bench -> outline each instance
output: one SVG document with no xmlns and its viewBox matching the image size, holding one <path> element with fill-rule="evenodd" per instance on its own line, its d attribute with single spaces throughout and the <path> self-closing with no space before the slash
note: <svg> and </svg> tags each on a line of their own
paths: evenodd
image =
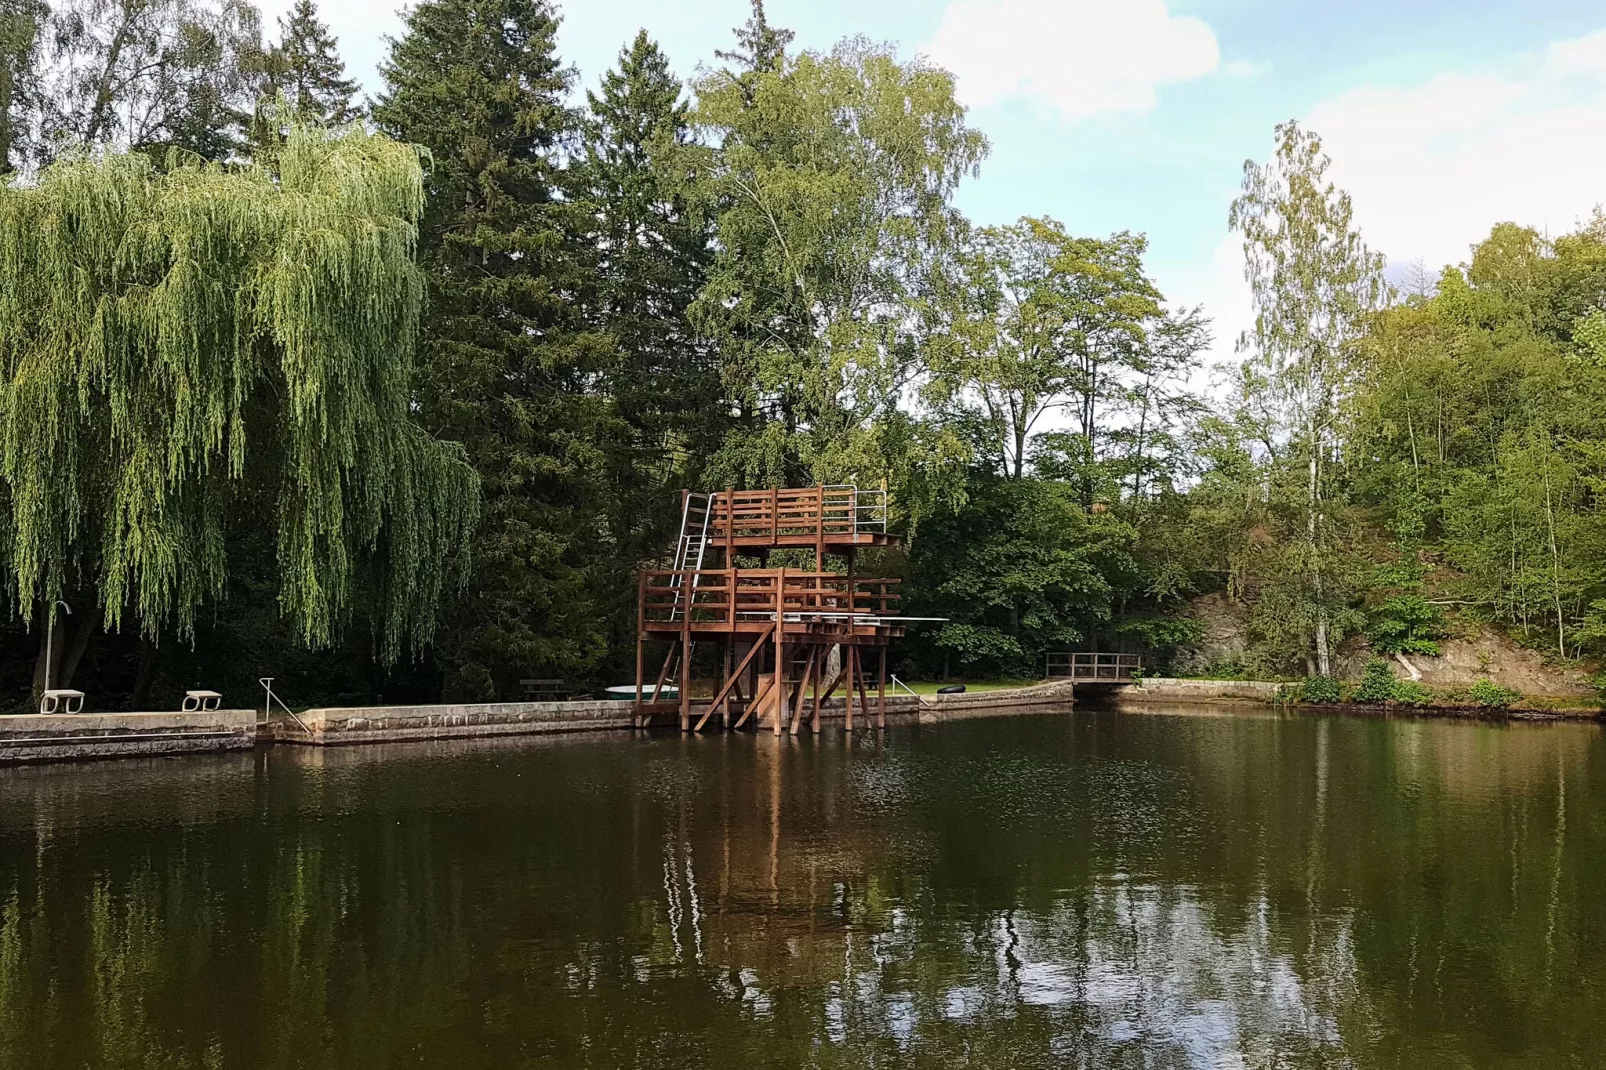
<svg viewBox="0 0 1606 1070">
<path fill-rule="evenodd" d="M 186 692 L 181 708 L 182 712 L 188 712 L 211 711 L 219 708 L 221 701 L 221 694 L 217 692 L 208 690 L 191 690 Z"/>
<path fill-rule="evenodd" d="M 40 714 L 68 713 L 72 714 L 81 712 L 85 696 L 84 692 L 78 690 L 62 689 L 50 689 L 43 692 L 40 705 Z"/>
<path fill-rule="evenodd" d="M 520 683 L 524 701 L 564 701 L 569 697 L 565 689 L 565 681 L 561 679 L 521 679 Z"/>
</svg>

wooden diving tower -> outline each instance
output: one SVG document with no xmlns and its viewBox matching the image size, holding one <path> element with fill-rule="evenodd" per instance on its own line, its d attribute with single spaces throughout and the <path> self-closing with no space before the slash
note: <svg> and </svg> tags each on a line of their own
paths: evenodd
<svg viewBox="0 0 1606 1070">
<path fill-rule="evenodd" d="M 819 733 L 821 707 L 840 688 L 844 694 L 846 729 L 853 731 L 856 708 L 884 727 L 888 644 L 903 633 L 896 579 L 857 576 L 857 552 L 863 548 L 902 545 L 887 529 L 886 491 L 839 486 L 702 493 L 683 491 L 682 525 L 671 568 L 640 573 L 634 723 L 645 728 L 658 716 L 678 716 L 681 731 L 701 731 L 716 715 L 721 728 L 739 728 L 747 723 L 796 734 L 806 716 Z M 720 655 L 712 697 L 697 701 L 690 695 L 693 652 L 712 643 Z M 737 557 L 758 558 L 767 565 L 771 551 L 786 549 L 810 551 L 813 568 L 737 568 Z M 669 646 L 654 680 L 647 677 L 647 644 L 666 640 Z M 847 559 L 847 573 L 825 572 L 828 554 Z M 875 666 L 873 699 L 865 663 L 867 652 Z M 671 681 L 677 686 L 671 702 L 663 689 Z"/>
</svg>

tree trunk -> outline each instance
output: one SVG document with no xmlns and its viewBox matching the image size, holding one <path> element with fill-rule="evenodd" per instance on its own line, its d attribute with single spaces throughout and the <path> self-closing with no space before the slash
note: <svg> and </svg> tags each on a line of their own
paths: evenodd
<svg viewBox="0 0 1606 1070">
<path fill-rule="evenodd" d="M 58 687 L 67 688 L 72 686 L 75 675 L 94 633 L 102 624 L 102 612 L 89 612 L 82 617 L 67 647 L 58 672 L 59 682 Z"/>
<path fill-rule="evenodd" d="M 1319 533 L 1318 518 L 1320 503 L 1317 434 L 1313 416 L 1309 432 L 1308 495 L 1308 534 L 1316 599 L 1315 640 L 1315 653 L 1318 675 L 1326 677 L 1331 675 L 1327 610 L 1322 572 L 1319 560 Z"/>
<path fill-rule="evenodd" d="M 148 703 L 155 672 L 158 652 L 155 644 L 148 638 L 142 637 L 140 657 L 134 690 L 131 699 L 131 709 L 140 710 Z"/>
</svg>

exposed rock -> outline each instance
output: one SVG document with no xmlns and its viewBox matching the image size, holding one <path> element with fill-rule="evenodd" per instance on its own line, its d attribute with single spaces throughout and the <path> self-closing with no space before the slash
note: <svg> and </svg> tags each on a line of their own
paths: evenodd
<svg viewBox="0 0 1606 1070">
<path fill-rule="evenodd" d="M 1242 662 L 1245 656 L 1245 638 L 1250 616 L 1249 607 L 1230 598 L 1222 591 L 1194 598 L 1190 603 L 1191 612 L 1200 623 L 1202 631 L 1201 639 L 1195 644 L 1179 649 L 1174 670 L 1183 675 L 1205 672 L 1229 663 Z"/>
</svg>

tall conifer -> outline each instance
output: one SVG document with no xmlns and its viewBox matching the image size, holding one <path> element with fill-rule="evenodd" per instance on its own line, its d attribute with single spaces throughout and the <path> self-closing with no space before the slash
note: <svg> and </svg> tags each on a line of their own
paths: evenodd
<svg viewBox="0 0 1606 1070">
<path fill-rule="evenodd" d="M 564 194 L 559 149 L 576 130 L 577 117 L 565 103 L 573 75 L 555 55 L 556 16 L 545 0 L 426 0 L 412 10 L 383 70 L 388 88 L 373 110 L 380 127 L 430 152 L 421 252 L 430 306 L 423 330 L 419 403 L 427 426 L 464 444 L 484 483 L 486 514 L 475 547 L 475 575 L 443 645 L 448 695 L 482 698 L 512 691 L 522 675 L 582 672 L 603 655 L 602 624 L 587 573 L 608 550 L 599 533 L 601 451 L 595 443 L 604 403 L 591 389 L 612 363 L 614 348 L 606 335 L 586 327 L 595 284 L 585 210 Z"/>
<path fill-rule="evenodd" d="M 617 561 L 624 570 L 670 546 L 679 515 L 677 487 L 697 484 L 699 460 L 718 446 L 720 381 L 712 355 L 691 329 L 684 314 L 704 283 L 712 254 L 709 222 L 687 206 L 682 178 L 692 152 L 687 103 L 661 49 L 642 31 L 620 54 L 617 68 L 603 75 L 599 92 L 590 93 L 585 146 L 575 170 L 578 196 L 584 198 L 595 222 L 599 277 L 598 323 L 617 341 L 622 356 L 607 386 L 617 423 L 608 450 L 611 492 L 609 526 L 623 546 Z M 616 579 L 611 589 L 634 596 L 634 585 Z"/>
<path fill-rule="evenodd" d="M 359 87 L 356 81 L 346 76 L 345 67 L 338 53 L 336 40 L 319 18 L 312 0 L 298 0 L 289 16 L 279 19 L 281 38 L 267 57 L 272 88 L 283 93 L 305 121 L 329 124 L 346 122 L 356 117 L 359 110 L 352 104 Z"/>
</svg>

